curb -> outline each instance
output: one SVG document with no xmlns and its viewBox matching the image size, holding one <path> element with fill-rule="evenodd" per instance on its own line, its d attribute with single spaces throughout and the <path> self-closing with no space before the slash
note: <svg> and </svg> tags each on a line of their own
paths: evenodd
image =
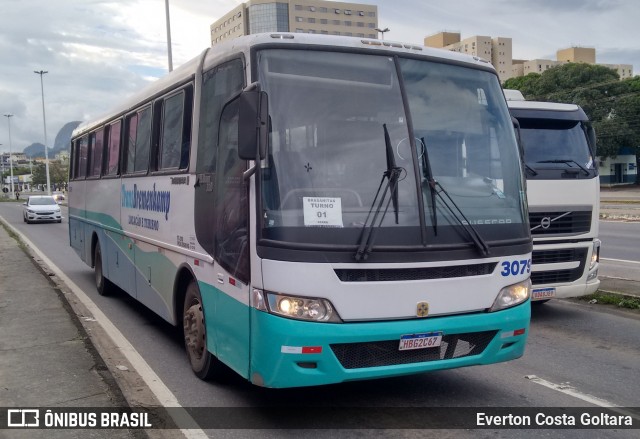
<svg viewBox="0 0 640 439">
<path fill-rule="evenodd" d="M 122 351 L 113 340 L 93 314 L 78 297 L 73 290 L 55 270 L 51 269 L 20 232 L 0 216 L 0 227 L 4 227 L 9 233 L 11 237 L 32 262 L 41 275 L 48 279 L 49 283 L 59 296 L 70 318 L 83 334 L 85 341 L 85 346 L 100 364 L 100 375 L 104 377 L 106 385 L 113 386 L 110 390 L 117 397 L 116 402 L 133 409 L 137 407 L 164 407 L 163 403 L 155 396 L 138 372 L 134 365 L 130 363 Z M 155 428 L 153 429 L 129 429 L 130 436 L 134 439 L 176 439 L 185 437 L 184 430 Z M 124 369 L 117 368 L 125 364 Z M 164 422 L 171 424 L 170 420 Z"/>
<path fill-rule="evenodd" d="M 622 278 L 608 277 L 602 276 L 604 277 L 600 277 L 600 290 L 608 293 L 617 294 L 633 298 L 640 298 L 640 281 Z"/>
</svg>

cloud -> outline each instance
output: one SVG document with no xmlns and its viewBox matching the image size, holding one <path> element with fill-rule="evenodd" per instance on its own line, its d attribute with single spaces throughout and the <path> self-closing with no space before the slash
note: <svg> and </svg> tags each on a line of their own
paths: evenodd
<svg viewBox="0 0 640 439">
<path fill-rule="evenodd" d="M 49 71 L 43 76 L 47 132 L 47 143 L 51 146 L 58 130 L 67 122 L 103 112 L 120 100 L 149 82 L 128 66 L 146 65 L 150 67 L 159 65 L 162 46 L 146 39 L 135 26 L 123 26 L 117 5 L 112 2 L 93 0 L 74 0 L 54 1 L 32 0 L 25 2 L 6 0 L 0 20 L 0 57 L 3 61 L 2 69 L 3 83 L 0 87 L 2 111 L 15 113 L 12 123 L 12 142 L 15 150 L 20 150 L 32 143 L 44 141 L 41 86 L 39 76 L 33 73 L 36 69 Z M 164 71 L 157 71 L 159 77 Z"/>
<path fill-rule="evenodd" d="M 13 149 L 20 150 L 34 142 L 44 142 L 40 78 L 32 72 L 40 69 L 50 71 L 44 77 L 45 104 L 47 123 L 47 143 L 51 146 L 57 132 L 66 122 L 98 116 L 167 71 L 167 52 L 164 2 L 160 0 L 3 0 L 0 21 L 0 112 L 16 114 L 11 120 Z M 484 3 L 474 0 L 410 0 L 394 1 L 360 0 L 364 3 L 378 4 L 379 25 L 392 29 L 384 38 L 422 44 L 425 36 L 444 30 L 460 30 L 463 38 L 475 35 L 504 36 L 513 39 L 513 56 L 517 58 L 555 58 L 556 50 L 574 45 L 596 47 L 598 62 L 633 64 L 635 73 L 640 73 L 640 52 L 636 47 L 640 37 L 636 2 L 631 0 L 492 0 Z M 236 6 L 241 0 L 170 0 L 173 64 L 177 67 L 201 53 L 210 43 L 210 24 Z M 0 150 L 8 150 L 8 128 L 5 120 L 0 122 Z"/>
</svg>

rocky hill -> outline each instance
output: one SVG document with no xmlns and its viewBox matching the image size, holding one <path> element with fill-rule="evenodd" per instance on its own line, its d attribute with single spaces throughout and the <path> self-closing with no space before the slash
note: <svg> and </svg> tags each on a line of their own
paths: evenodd
<svg viewBox="0 0 640 439">
<path fill-rule="evenodd" d="M 73 121 L 75 122 L 70 122 L 64 125 L 56 135 L 53 148 L 48 148 L 48 156 L 52 158 L 61 151 L 69 150 L 71 135 L 73 131 L 81 122 L 79 121 Z M 44 145 L 40 143 L 33 143 L 24 149 L 24 154 L 29 157 L 45 157 Z"/>
</svg>

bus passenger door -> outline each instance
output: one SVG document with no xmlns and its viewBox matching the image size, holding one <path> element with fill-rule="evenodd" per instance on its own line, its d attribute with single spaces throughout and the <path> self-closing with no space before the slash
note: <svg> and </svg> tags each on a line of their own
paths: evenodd
<svg viewBox="0 0 640 439">
<path fill-rule="evenodd" d="M 214 217 L 215 233 L 214 237 L 215 267 L 221 294 L 218 295 L 214 320 L 217 345 L 217 357 L 244 376 L 248 376 L 250 339 L 249 324 L 250 313 L 248 304 L 249 292 L 249 238 L 248 234 L 249 222 L 248 183 L 243 178 L 243 174 L 247 167 L 247 162 L 238 157 L 238 99 L 225 106 L 220 119 Z"/>
<path fill-rule="evenodd" d="M 219 359 L 243 376 L 247 377 L 249 368 L 249 298 L 247 219 L 247 187 L 242 177 L 247 162 L 239 159 L 237 149 L 237 103 L 228 103 L 244 88 L 244 63 L 238 58 L 222 64 L 204 73 L 201 94 L 200 123 L 197 150 L 194 214 L 194 227 L 199 245 L 215 259 L 213 278 L 200 286 L 205 313 L 208 347 Z"/>
</svg>

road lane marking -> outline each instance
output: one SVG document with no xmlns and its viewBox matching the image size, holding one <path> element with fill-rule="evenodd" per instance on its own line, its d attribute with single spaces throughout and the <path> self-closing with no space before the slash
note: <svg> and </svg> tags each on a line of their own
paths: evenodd
<svg viewBox="0 0 640 439">
<path fill-rule="evenodd" d="M 120 350 L 144 381 L 163 407 L 169 407 L 175 409 L 169 412 L 176 425 L 183 425 L 182 420 L 188 425 L 198 425 L 181 405 L 170 390 L 133 346 L 92 300 L 85 294 L 83 290 L 79 287 L 37 247 L 23 234 L 4 219 L 0 217 L 6 225 L 38 256 L 56 276 L 60 278 L 90 312 L 114 343 L 116 348 Z M 200 439 L 209 437 L 200 429 L 180 429 L 187 439 Z"/>
<path fill-rule="evenodd" d="M 630 416 L 640 421 L 640 416 L 626 410 L 618 405 L 597 397 L 580 392 L 573 387 L 566 384 L 556 384 L 538 377 L 535 375 L 526 375 L 525 378 L 533 382 L 581 400 L 597 406 L 610 409 L 610 410 L 621 414 L 625 416 Z"/>
<path fill-rule="evenodd" d="M 607 261 L 620 262 L 634 264 L 640 264 L 640 261 L 635 261 L 619 259 L 607 258 L 602 258 L 601 256 L 600 261 Z"/>
</svg>

